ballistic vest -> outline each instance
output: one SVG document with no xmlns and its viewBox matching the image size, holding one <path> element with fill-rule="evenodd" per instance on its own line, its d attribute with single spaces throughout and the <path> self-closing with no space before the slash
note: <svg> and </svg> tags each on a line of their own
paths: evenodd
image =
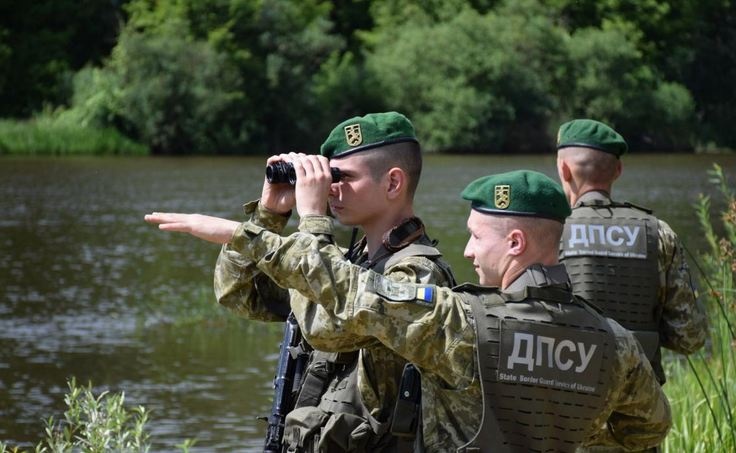
<svg viewBox="0 0 736 453">
<path fill-rule="evenodd" d="M 616 203 L 597 191 L 585 195 L 572 211 L 566 222 L 560 249 L 560 262 L 564 263 L 570 276 L 574 293 L 600 308 L 624 327 L 632 331 L 643 347 L 661 383 L 664 379 L 659 357 L 659 323 L 661 315 L 658 302 L 659 273 L 658 268 L 658 220 L 647 210 L 628 203 Z"/>
<path fill-rule="evenodd" d="M 422 416 L 417 408 L 413 414 L 404 413 L 397 407 L 383 408 L 377 418 L 373 416 L 363 402 L 357 384 L 359 351 L 340 353 L 331 353 L 314 350 L 303 383 L 297 398 L 294 413 L 304 412 L 308 418 L 314 418 L 314 411 L 309 411 L 308 407 L 316 407 L 323 418 L 313 423 L 325 423 L 332 414 L 339 414 L 340 422 L 331 425 L 336 437 L 348 439 L 360 424 L 367 424 L 372 432 L 365 437 L 366 445 L 359 447 L 357 451 L 370 451 L 384 449 L 400 452 L 411 452 L 416 432 L 397 432 L 392 427 L 392 420 Z M 447 264 L 440 260 L 441 254 L 427 236 L 421 235 L 412 242 L 402 244 L 401 249 L 383 254 L 375 261 L 357 260 L 357 264 L 380 273 L 408 257 L 421 256 L 431 260 L 442 269 L 448 285 L 455 285 L 454 276 Z M 304 438 L 304 435 L 291 435 L 291 445 L 289 451 L 316 451 L 316 444 L 319 440 L 319 426 L 303 426 L 302 420 L 294 422 L 294 414 L 289 414 L 287 425 L 298 425 L 302 431 L 315 430 L 310 439 L 303 439 L 304 445 L 293 445 L 295 438 Z M 290 427 L 286 426 L 288 436 Z M 307 419 L 304 424 L 312 423 Z"/>
<path fill-rule="evenodd" d="M 565 283 L 550 286 L 528 287 L 518 293 L 503 293 L 497 289 L 465 285 L 455 290 L 465 292 L 466 300 L 470 303 L 476 327 L 478 368 L 483 397 L 483 411 L 480 429 L 468 444 L 460 448 L 459 452 L 572 452 L 599 427 L 592 425 L 604 406 L 612 384 L 609 374 L 615 359 L 615 336 L 605 318 L 591 307 L 573 296 Z"/>
</svg>

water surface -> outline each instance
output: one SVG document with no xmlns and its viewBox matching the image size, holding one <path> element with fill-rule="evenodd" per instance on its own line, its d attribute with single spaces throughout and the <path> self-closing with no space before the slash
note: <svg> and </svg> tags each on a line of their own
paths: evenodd
<svg viewBox="0 0 736 453">
<path fill-rule="evenodd" d="M 177 451 L 176 445 L 186 438 L 198 439 L 194 451 L 260 451 L 265 424 L 255 418 L 268 413 L 272 383 L 281 327 L 239 320 L 213 306 L 212 271 L 220 247 L 183 235 L 164 233 L 143 222 L 143 214 L 154 211 L 196 212 L 242 220 L 242 203 L 259 197 L 265 158 L 0 158 L 0 409 L 0 440 L 27 448 L 43 437 L 43 421 L 51 415 L 62 417 L 67 379 L 74 375 L 79 383 L 93 382 L 95 391 L 124 391 L 128 404 L 141 404 L 151 410 L 149 426 L 154 451 Z M 471 266 L 461 258 L 467 236 L 465 222 L 469 207 L 458 195 L 469 181 L 487 174 L 522 168 L 536 169 L 556 178 L 553 155 L 510 157 L 468 156 L 427 156 L 415 208 L 462 280 L 476 280 Z M 625 170 L 614 194 L 650 208 L 672 225 L 693 252 L 703 246 L 692 206 L 700 193 L 714 194 L 705 172 L 715 160 L 734 178 L 736 156 L 688 155 L 625 155 Z M 349 237 L 348 229 L 340 229 L 341 240 Z"/>
</svg>

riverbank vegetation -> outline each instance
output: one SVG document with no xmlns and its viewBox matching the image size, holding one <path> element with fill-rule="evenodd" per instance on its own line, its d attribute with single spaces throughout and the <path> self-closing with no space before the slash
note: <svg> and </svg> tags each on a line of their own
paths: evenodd
<svg viewBox="0 0 736 453">
<path fill-rule="evenodd" d="M 704 350 L 682 361 L 672 354 L 666 362 L 668 381 L 664 389 L 670 400 L 673 416 L 673 426 L 664 445 L 664 452 L 693 452 L 736 451 L 736 382 L 733 378 L 736 374 L 736 201 L 732 185 L 727 184 L 727 176 L 716 164 L 710 174 L 712 182 L 719 188 L 721 199 L 717 200 L 701 195 L 695 209 L 709 247 L 698 260 L 702 275 L 700 280 L 701 300 L 706 304 L 710 326 L 710 341 Z M 712 221 L 711 206 L 714 202 L 723 206 L 716 223 Z"/>
<path fill-rule="evenodd" d="M 45 439 L 37 444 L 32 451 L 37 453 L 58 452 L 92 452 L 96 453 L 111 452 L 145 452 L 150 450 L 149 440 L 150 436 L 145 427 L 149 413 L 143 406 L 126 407 L 124 392 L 112 393 L 103 390 L 98 396 L 93 393 L 92 386 L 79 386 L 73 378 L 67 382 L 69 390 L 63 399 L 67 407 L 62 419 L 55 419 L 52 415 L 45 423 Z M 12 448 L 0 440 L 0 453 L 19 453 L 23 451 L 19 448 Z M 192 440 L 186 440 L 176 447 L 185 453 L 196 443 Z"/>
<path fill-rule="evenodd" d="M 112 127 L 86 127 L 75 124 L 63 124 L 46 117 L 40 117 L 31 120 L 21 121 L 0 120 L 0 155 L 67 155 L 78 154 L 101 155 L 121 154 L 130 155 L 144 155 L 149 153 L 147 147 L 126 137 Z"/>
<path fill-rule="evenodd" d="M 573 117 L 591 117 L 610 123 L 625 136 L 634 150 L 681 151 L 697 149 L 736 148 L 736 111 L 730 107 L 736 102 L 736 4 L 721 0 L 608 0 L 589 2 L 566 0 L 262 0 L 137 0 L 76 2 L 69 0 L 41 0 L 0 6 L 0 117 L 27 120 L 51 109 L 85 130 L 114 130 L 157 154 L 204 153 L 268 153 L 315 150 L 333 125 L 349 116 L 382 110 L 398 110 L 412 118 L 426 151 L 539 152 L 553 149 L 557 125 Z M 53 153 L 98 152 L 97 145 L 71 147 L 73 140 L 63 140 Z M 14 140 L 13 152 L 38 152 L 34 140 Z M 48 123 L 38 122 L 50 137 L 59 135 Z M 134 148 L 118 145 L 116 152 L 139 152 Z"/>
</svg>

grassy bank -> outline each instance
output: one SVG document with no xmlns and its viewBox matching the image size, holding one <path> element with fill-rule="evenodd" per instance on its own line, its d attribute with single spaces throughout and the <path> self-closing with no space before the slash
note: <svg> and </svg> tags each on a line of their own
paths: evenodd
<svg viewBox="0 0 736 453">
<path fill-rule="evenodd" d="M 130 140 L 112 128 L 98 129 L 62 123 L 50 118 L 40 118 L 21 121 L 11 120 L 0 120 L 0 155 L 143 155 L 148 154 L 148 150 L 145 146 Z"/>
<path fill-rule="evenodd" d="M 685 360 L 674 358 L 667 363 L 668 382 L 664 389 L 670 400 L 673 416 L 673 426 L 664 444 L 664 452 L 695 452 L 736 451 L 736 412 L 734 408 L 736 400 L 736 298 L 734 283 L 736 272 L 736 200 L 720 167 L 716 166 L 710 173 L 711 180 L 719 189 L 726 207 L 718 214 L 719 221 L 715 224 L 711 219 L 711 199 L 702 195 L 695 208 L 709 249 L 697 260 L 701 275 L 700 283 L 701 297 L 708 311 L 710 327 L 710 342 L 704 350 Z"/>
</svg>

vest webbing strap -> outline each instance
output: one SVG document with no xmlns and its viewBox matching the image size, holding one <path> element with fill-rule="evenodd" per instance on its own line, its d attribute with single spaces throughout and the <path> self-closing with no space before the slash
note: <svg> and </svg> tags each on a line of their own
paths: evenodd
<svg viewBox="0 0 736 453">
<path fill-rule="evenodd" d="M 510 451 L 508 447 L 504 445 L 504 436 L 498 423 L 498 419 L 491 406 L 485 402 L 486 397 L 485 392 L 481 392 L 483 400 L 483 410 L 480 428 L 473 438 L 465 445 L 457 449 L 458 453 L 474 453 L 482 451 L 478 446 L 486 446 L 486 448 L 497 447 L 493 450 L 501 453 L 505 453 Z M 482 298 L 470 293 L 465 293 L 467 300 L 470 304 L 476 326 L 476 332 L 489 328 L 488 321 L 485 311 L 484 303 Z M 480 336 L 476 334 L 476 364 L 482 363 L 482 358 L 491 355 L 490 343 L 480 341 Z M 480 366 L 478 366 L 479 377 L 482 389 L 483 377 L 481 373 Z M 503 304 L 503 298 L 499 298 L 499 304 Z"/>
</svg>

